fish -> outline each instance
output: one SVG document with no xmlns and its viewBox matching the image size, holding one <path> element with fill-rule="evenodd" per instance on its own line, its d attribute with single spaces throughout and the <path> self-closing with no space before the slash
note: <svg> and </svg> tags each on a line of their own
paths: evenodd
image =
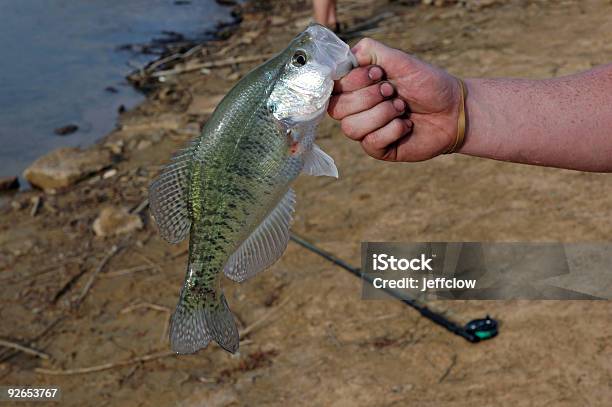
<svg viewBox="0 0 612 407">
<path fill-rule="evenodd" d="M 178 354 L 193 354 L 213 341 L 229 352 L 234 353 L 239 349 L 239 331 L 222 289 L 222 275 L 237 282 L 243 282 L 269 267 L 281 257 L 287 246 L 296 197 L 291 183 L 302 173 L 317 176 L 338 177 L 338 172 L 333 159 L 315 144 L 316 128 L 325 114 L 335 82 L 358 64 L 348 45 L 323 25 L 311 24 L 293 39 L 285 49 L 244 76 L 222 99 L 198 136 L 177 153 L 151 184 L 149 190 L 150 210 L 161 236 L 170 243 L 177 243 L 189 237 L 188 261 L 186 275 L 171 322 L 169 333 L 171 349 Z"/>
</svg>

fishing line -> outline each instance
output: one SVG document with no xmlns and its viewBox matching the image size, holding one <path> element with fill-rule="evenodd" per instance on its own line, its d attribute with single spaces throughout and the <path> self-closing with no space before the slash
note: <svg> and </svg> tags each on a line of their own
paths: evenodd
<svg viewBox="0 0 612 407">
<path fill-rule="evenodd" d="M 411 298 L 401 291 L 385 287 L 383 291 L 419 312 L 425 318 L 444 328 L 448 331 L 463 338 L 471 343 L 475 343 L 495 337 L 498 333 L 498 322 L 487 315 L 485 318 L 475 319 L 463 326 L 421 304 L 416 300 Z M 356 268 L 350 265 L 341 259 L 309 242 L 295 233 L 291 233 L 291 240 L 303 247 L 351 273 L 357 277 L 373 285 L 373 278 L 365 274 L 362 274 L 360 268 Z"/>
</svg>

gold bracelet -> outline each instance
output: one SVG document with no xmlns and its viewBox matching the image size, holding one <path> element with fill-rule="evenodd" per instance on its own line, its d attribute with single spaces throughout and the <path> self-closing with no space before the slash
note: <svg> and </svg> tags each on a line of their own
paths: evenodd
<svg viewBox="0 0 612 407">
<path fill-rule="evenodd" d="M 459 109 L 458 119 L 457 126 L 457 133 L 456 138 L 454 143 L 447 148 L 444 152 L 444 154 L 451 154 L 459 150 L 462 146 L 465 138 L 466 124 L 465 104 L 465 100 L 467 96 L 467 89 L 462 79 L 456 78 L 459 83 L 461 90 Z"/>
</svg>

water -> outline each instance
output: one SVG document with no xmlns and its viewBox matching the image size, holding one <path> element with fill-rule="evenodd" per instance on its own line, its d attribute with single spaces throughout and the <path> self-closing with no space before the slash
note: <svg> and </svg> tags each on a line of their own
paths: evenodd
<svg viewBox="0 0 612 407">
<path fill-rule="evenodd" d="M 163 38 L 162 31 L 176 31 L 190 38 L 200 38 L 214 27 L 217 21 L 229 20 L 229 9 L 219 5 L 212 0 L 193 0 L 187 4 L 175 4 L 173 0 L 0 0 L 0 175 L 18 175 L 33 161 L 44 153 L 61 146 L 82 146 L 90 144 L 109 132 L 115 126 L 119 105 L 130 107 L 141 101 L 143 96 L 128 85 L 123 77 L 134 69 L 128 65 L 141 65 L 155 57 L 136 55 L 130 51 L 117 51 L 122 44 L 148 43 L 152 38 Z M 53 129 L 74 123 L 80 127 L 76 133 L 66 136 L 55 135 Z M 104 89 L 110 86 L 118 90 L 115 94 Z"/>
</svg>

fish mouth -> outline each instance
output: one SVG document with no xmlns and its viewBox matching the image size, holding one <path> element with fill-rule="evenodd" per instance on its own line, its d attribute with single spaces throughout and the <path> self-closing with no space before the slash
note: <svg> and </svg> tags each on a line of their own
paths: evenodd
<svg viewBox="0 0 612 407">
<path fill-rule="evenodd" d="M 315 51 L 317 54 L 315 58 L 330 69 L 331 79 L 335 81 L 343 77 L 354 68 L 358 66 L 358 62 L 356 58 L 352 53 L 349 46 L 334 33 L 326 27 L 319 24 L 311 24 L 305 31 L 310 37 L 315 45 Z"/>
</svg>

